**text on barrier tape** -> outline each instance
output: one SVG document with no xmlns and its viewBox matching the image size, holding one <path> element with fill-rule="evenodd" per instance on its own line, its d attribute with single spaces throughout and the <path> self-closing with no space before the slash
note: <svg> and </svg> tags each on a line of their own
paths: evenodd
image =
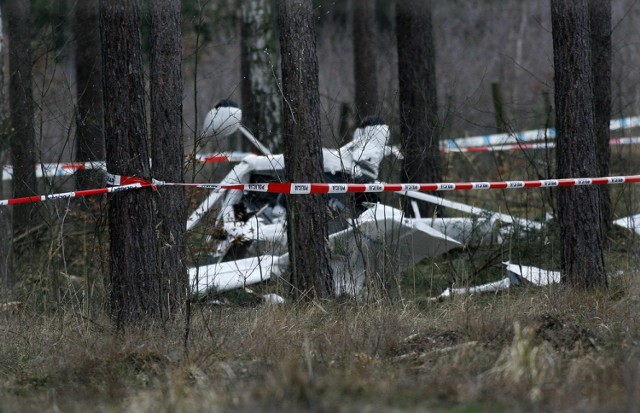
<svg viewBox="0 0 640 413">
<path fill-rule="evenodd" d="M 65 199 L 77 197 L 82 197 L 117 192 L 134 189 L 138 189 L 149 185 L 144 185 L 140 183 L 134 183 L 121 186 L 83 190 L 69 192 L 40 195 L 25 197 L 15 198 L 4 200 L 0 200 L 0 206 L 30 203 L 59 199 Z"/>
<path fill-rule="evenodd" d="M 157 180 L 147 181 L 140 178 L 108 174 L 109 178 L 114 182 L 132 183 L 136 182 L 154 186 L 181 186 L 205 188 L 217 190 L 241 190 L 255 192 L 263 192 L 289 194 L 313 194 L 371 192 L 437 191 L 496 189 L 538 188 L 557 187 L 635 183 L 640 182 L 640 175 L 585 178 L 575 178 L 515 181 L 438 183 L 367 183 L 363 184 L 345 183 L 285 183 L 281 182 L 265 183 L 227 184 L 205 183 L 171 183 Z"/>
<path fill-rule="evenodd" d="M 618 184 L 640 182 L 640 175 L 624 176 L 589 178 L 561 179 L 533 180 L 517 181 L 485 182 L 430 183 L 405 183 L 401 184 L 377 183 L 360 184 L 342 183 L 277 183 L 219 185 L 218 189 L 253 191 L 288 194 L 332 194 L 365 192 L 369 193 L 384 192 L 431 191 L 502 189 L 539 188 Z M 188 184 L 197 186 L 198 184 Z"/>
<path fill-rule="evenodd" d="M 134 189 L 163 186 L 177 186 L 203 188 L 216 190 L 237 190 L 289 194 L 319 194 L 399 192 L 416 191 L 442 191 L 465 190 L 509 189 L 563 187 L 636 183 L 640 183 L 640 175 L 604 177 L 511 181 L 485 182 L 429 183 L 370 183 L 364 184 L 342 183 L 282 183 L 232 184 L 202 183 L 173 183 L 156 180 L 149 181 L 142 178 L 108 174 L 108 180 L 116 185 L 111 187 L 9 199 L 0 201 L 0 205 L 11 205 L 102 194 Z"/>
</svg>

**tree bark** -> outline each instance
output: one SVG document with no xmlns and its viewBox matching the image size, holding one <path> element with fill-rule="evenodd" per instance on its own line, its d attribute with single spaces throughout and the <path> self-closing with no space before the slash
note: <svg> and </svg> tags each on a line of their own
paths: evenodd
<svg viewBox="0 0 640 413">
<path fill-rule="evenodd" d="M 9 84 L 10 138 L 11 162 L 13 167 L 12 186 L 13 197 L 31 196 L 37 193 L 37 183 L 35 171 L 36 155 L 34 121 L 34 111 L 32 91 L 32 60 L 31 37 L 31 7 L 29 1 L 6 1 L 5 5 L 8 27 L 8 36 L 10 40 L 9 57 L 9 67 L 10 77 Z M 38 204 L 25 204 L 13 206 L 13 233 L 14 237 L 25 233 L 37 220 L 32 219 Z M 14 253 L 18 253 L 23 248 L 14 242 Z"/>
<path fill-rule="evenodd" d="M 0 299 L 9 300 L 13 293 L 13 289 L 15 282 L 13 276 L 11 256 L 11 244 L 12 240 L 11 231 L 11 214 L 9 206 L 0 206 L 0 213 L 0 292 L 1 290 Z M 4 32 L 2 27 L 3 21 L 2 9 L 0 5 L 0 85 L 4 85 L 5 55 Z M 0 175 L 6 163 L 6 157 L 9 148 L 7 132 L 3 126 L 0 132 Z M 6 121 L 6 99 L 4 87 L 0 87 L 0 125 L 4 125 Z M 0 194 L 4 194 L 4 180 L 0 178 Z"/>
<path fill-rule="evenodd" d="M 376 37 L 375 0 L 353 0 L 353 38 L 354 60 L 355 95 L 355 111 L 360 121 L 369 115 L 375 115 L 379 113 L 377 94 L 378 94 L 377 79 Z"/>
<path fill-rule="evenodd" d="M 145 119 L 144 89 L 140 37 L 139 6 L 136 0 L 100 0 L 100 21 L 103 55 L 103 85 L 105 116 L 105 129 L 108 171 L 113 174 L 151 178 L 149 160 L 150 152 Z M 109 198 L 110 266 L 111 310 L 117 329 L 129 324 L 141 324 L 160 315 L 159 285 L 156 268 L 156 257 L 152 192 L 148 189 L 113 193 Z"/>
<path fill-rule="evenodd" d="M 282 136 L 282 101 L 278 85 L 280 78 L 280 67 L 271 4 L 271 0 L 246 0 L 242 7 L 241 40 L 242 101 L 243 121 L 256 137 L 272 151 L 281 150 L 283 145 Z"/>
<path fill-rule="evenodd" d="M 184 182 L 183 164 L 182 115 L 181 38 L 180 13 L 180 0 L 151 0 L 149 4 L 151 21 L 151 121 L 152 151 L 152 169 L 154 178 L 170 182 Z M 177 315 L 185 301 L 188 289 L 188 276 L 183 262 L 184 256 L 184 240 L 186 228 L 184 191 L 182 187 L 159 187 L 156 208 L 158 215 L 158 231 L 157 242 L 160 309 L 164 320 Z"/>
<path fill-rule="evenodd" d="M 596 143 L 596 152 L 599 168 L 598 176 L 608 176 L 611 153 L 610 142 L 611 96 L 612 47 L 611 42 L 611 0 L 589 0 L 590 30 L 593 84 L 594 92 L 594 108 Z M 609 187 L 605 184 L 598 187 L 600 192 L 601 222 L 605 245 L 607 240 L 606 236 L 612 226 L 612 211 Z"/>
<path fill-rule="evenodd" d="M 285 158 L 285 177 L 290 182 L 320 182 L 324 181 L 320 126 L 320 111 L 318 81 L 318 65 L 312 3 L 312 0 L 279 0 L 279 16 L 283 87 Z M 333 284 L 329 261 L 327 218 L 327 204 L 325 196 L 307 195 L 305 196 L 290 196 L 287 201 L 287 222 L 289 257 L 291 268 L 291 283 L 294 296 L 304 299 L 312 299 L 333 296 Z"/>
<path fill-rule="evenodd" d="M 568 178 L 596 176 L 600 172 L 596 151 L 596 140 L 594 120 L 594 104 L 588 5 L 587 0 L 551 0 L 552 30 L 554 55 L 557 144 L 556 150 L 558 174 L 560 178 Z M 561 237 L 561 269 L 564 282 L 577 287 L 607 286 L 603 252 L 603 238 L 600 224 L 601 216 L 599 192 L 596 186 L 578 186 L 569 188 L 561 188 L 558 192 L 558 206 Z"/>
<path fill-rule="evenodd" d="M 75 18 L 75 36 L 76 46 L 75 61 L 77 92 L 76 137 L 76 161 L 81 162 L 105 161 L 104 121 L 102 82 L 101 51 L 98 10 L 99 6 L 99 0 L 83 0 L 76 3 Z M 76 186 L 80 189 L 94 188 L 103 186 L 105 182 L 104 175 L 101 171 L 94 169 L 76 171 Z"/>
<path fill-rule="evenodd" d="M 402 182 L 439 182 L 441 178 L 440 165 L 439 142 L 441 128 L 438 116 L 438 109 L 435 64 L 435 50 L 431 17 L 431 2 L 420 0 L 403 0 L 396 2 L 396 26 L 398 57 L 400 124 L 404 159 L 401 178 Z M 420 213 L 423 217 L 431 216 L 434 212 L 434 206 L 429 203 L 419 203 Z M 412 214 L 411 208 L 407 208 L 405 212 Z"/>
<path fill-rule="evenodd" d="M 501 88 L 501 84 L 498 82 L 491 82 L 491 91 L 492 99 L 495 113 L 496 133 L 507 133 L 509 129 L 505 114 Z"/>
</svg>

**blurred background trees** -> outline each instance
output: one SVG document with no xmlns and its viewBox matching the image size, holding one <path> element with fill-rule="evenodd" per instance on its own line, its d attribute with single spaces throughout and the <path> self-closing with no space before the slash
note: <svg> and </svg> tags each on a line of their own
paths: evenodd
<svg viewBox="0 0 640 413">
<path fill-rule="evenodd" d="M 282 127 L 282 101 L 279 89 L 280 77 L 280 59 L 276 16 L 274 12 L 271 0 L 245 0 L 241 7 L 242 18 L 240 23 L 241 69 L 241 96 L 243 115 L 243 124 L 263 143 L 274 153 L 281 152 L 283 148 Z M 242 140 L 245 150 L 253 149 L 246 146 L 246 141 Z"/>
<path fill-rule="evenodd" d="M 499 2 L 487 0 L 435 2 L 432 11 L 433 33 L 436 53 L 437 93 L 439 100 L 439 114 L 443 122 L 443 138 L 495 132 L 496 127 L 491 84 L 499 83 L 507 122 L 514 131 L 545 126 L 551 117 L 544 97 L 552 91 L 553 77 L 549 3 L 543 0 L 526 2 L 511 0 Z M 184 107 L 185 137 L 200 129 L 204 114 L 221 98 L 230 98 L 250 113 L 242 96 L 243 84 L 242 21 L 251 4 L 241 0 L 210 1 L 202 0 L 183 0 L 182 5 Z M 39 0 L 34 3 L 34 76 L 39 93 L 44 76 L 49 87 L 40 94 L 35 116 L 38 123 L 38 139 L 43 148 L 38 155 L 45 161 L 74 159 L 74 145 L 66 145 L 71 117 L 75 117 L 74 96 L 79 80 L 67 69 L 78 56 L 73 42 L 52 39 L 73 39 L 57 34 L 70 32 L 75 6 L 60 0 Z M 328 145 L 338 141 L 342 103 L 356 108 L 355 55 L 367 47 L 354 48 L 356 23 L 368 14 L 354 13 L 357 3 L 315 0 L 313 9 L 317 24 L 322 133 L 323 141 Z M 640 78 L 632 69 L 640 56 L 638 46 L 640 35 L 636 29 L 640 15 L 637 5 L 629 0 L 616 0 L 611 3 L 612 33 L 612 117 L 635 114 L 640 110 L 636 97 Z M 377 76 L 379 114 L 392 126 L 394 139 L 399 143 L 398 72 L 395 25 L 395 1 L 376 0 L 374 6 L 375 23 L 363 26 L 373 31 L 376 62 L 368 65 Z M 148 20 L 143 20 L 143 39 L 149 38 Z M 272 55 L 269 63 L 277 75 L 278 59 Z M 354 128 L 358 121 L 351 114 L 350 127 Z M 143 47 L 147 48 L 150 41 L 144 40 Z M 272 26 L 277 16 L 271 16 Z M 267 53 L 257 53 L 264 58 Z"/>
<path fill-rule="evenodd" d="M 12 292 L 14 282 L 11 267 L 11 209 L 3 205 L 0 209 L 0 256 L 5 258 L 0 263 L 0 296 L 0 298 L 9 298 Z M 6 127 L 7 114 L 6 111 L 7 102 L 4 87 L 1 87 L 0 93 L 0 171 L 8 163 L 9 149 L 9 145 Z M 4 86 L 5 59 L 5 52 L 4 31 L 0 29 L 0 84 Z M 0 27 L 4 22 L 2 12 L 3 4 L 0 2 Z M 4 180 L 0 178 L 0 193 L 4 193 Z"/>
<path fill-rule="evenodd" d="M 378 95 L 377 56 L 379 52 L 377 45 L 377 22 L 375 16 L 375 0 L 352 0 L 352 7 L 354 71 L 354 82 L 355 96 L 353 105 L 357 123 L 369 115 L 377 115 L 380 110 L 378 106 Z"/>
<path fill-rule="evenodd" d="M 9 53 L 9 122 L 8 137 L 11 163 L 13 167 L 12 186 L 12 197 L 23 197 L 37 194 L 38 190 L 35 170 L 36 158 L 36 140 L 34 124 L 34 106 L 32 82 L 32 67 L 33 51 L 31 39 L 32 33 L 30 2 L 5 1 L 3 6 L 7 23 L 7 36 L 10 40 Z M 18 206 L 12 210 L 13 214 L 12 226 L 13 230 L 13 256 L 29 255 L 31 243 L 23 242 L 25 234 L 39 225 L 34 217 L 39 206 L 32 204 Z"/>
<path fill-rule="evenodd" d="M 98 9 L 99 11 L 99 0 L 85 0 L 77 3 L 75 7 L 74 22 L 76 94 L 77 103 L 76 116 L 76 136 L 75 140 L 76 152 L 75 159 L 80 162 L 96 162 L 105 160 L 104 115 L 103 106 L 101 46 Z M 104 184 L 104 174 L 97 170 L 88 169 L 79 171 L 76 175 L 78 189 L 94 188 Z"/>
<path fill-rule="evenodd" d="M 418 48 L 432 42 L 424 41 L 403 49 L 411 39 L 426 39 L 427 20 L 423 20 L 414 31 L 406 32 L 409 21 L 421 15 L 419 7 L 402 12 L 411 2 L 387 0 L 312 1 L 313 24 L 317 33 L 319 132 L 323 145 L 334 146 L 350 135 L 360 116 L 374 112 L 391 126 L 393 144 L 414 138 L 404 105 L 423 100 L 430 125 L 413 127 L 430 133 L 419 142 L 406 141 L 407 165 L 436 165 L 435 139 L 491 133 L 499 127 L 517 130 L 550 126 L 555 120 L 549 97 L 554 90 L 552 22 L 549 1 L 489 0 L 431 2 L 431 35 L 434 46 L 431 51 Z M 17 168 L 13 188 L 15 194 L 46 193 L 60 188 L 50 180 L 35 181 L 33 163 L 101 159 L 104 155 L 100 131 L 107 132 L 106 139 L 114 139 L 108 125 L 101 125 L 100 91 L 95 2 L 72 2 L 68 0 L 37 0 L 30 3 L 7 1 L 1 3 L 9 53 L 9 128 L 5 128 L 2 142 L 16 144 L 12 162 Z M 182 93 L 182 131 L 184 151 L 237 149 L 236 142 L 198 140 L 203 116 L 220 98 L 232 98 L 245 110 L 245 122 L 260 139 L 279 147 L 286 104 L 282 105 L 283 84 L 280 78 L 276 1 L 272 0 L 185 0 L 181 1 Z M 603 77 L 594 76 L 593 90 L 610 89 L 610 101 L 595 102 L 595 126 L 600 146 L 607 140 L 604 124 L 611 118 L 640 114 L 640 73 L 636 68 L 640 59 L 640 6 L 633 0 L 594 1 L 590 1 L 592 70 Z M 477 158 L 449 156 L 432 175 L 410 173 L 415 180 L 437 180 L 453 173 L 466 180 L 485 180 L 495 161 L 485 168 Z M 150 99 L 160 85 L 152 72 L 153 21 L 146 17 L 140 20 L 140 81 L 138 86 L 144 99 Z M 557 165 L 549 154 L 528 160 L 524 170 L 532 178 L 554 177 Z M 29 229 L 20 227 L 35 223 L 29 207 L 13 209 L 14 214 L 27 214 L 13 222 L 17 239 Z M 407 80 L 403 58 L 410 62 L 422 55 L 420 82 Z M 606 144 L 597 151 L 602 175 L 606 169 Z M 408 148 L 420 145 L 418 161 L 412 161 Z M 504 169 L 498 174 L 503 178 L 521 178 Z M 151 3 L 141 2 L 142 15 L 147 17 Z M 114 77 L 109 86 L 117 87 L 124 79 Z M 609 216 L 604 199 L 601 204 L 602 217 Z M 9 197 L 9 185 L 4 184 L 3 198 Z M 609 80 L 600 63 L 610 67 Z M 595 92 L 595 98 L 606 97 L 605 92 Z M 380 179 L 395 180 L 389 172 Z M 502 103 L 494 106 L 496 95 Z"/>
</svg>

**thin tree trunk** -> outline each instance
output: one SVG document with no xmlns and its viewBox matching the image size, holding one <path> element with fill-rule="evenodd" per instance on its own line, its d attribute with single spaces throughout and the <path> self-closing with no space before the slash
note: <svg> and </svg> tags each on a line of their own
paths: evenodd
<svg viewBox="0 0 640 413">
<path fill-rule="evenodd" d="M 377 93 L 378 95 L 377 78 L 376 37 L 375 0 L 353 0 L 353 38 L 354 60 L 355 94 L 355 111 L 360 121 L 369 115 L 375 115 L 379 113 Z"/>
<path fill-rule="evenodd" d="M 241 42 L 242 99 L 243 121 L 260 141 L 273 151 L 282 149 L 282 101 L 278 85 L 280 78 L 280 69 L 276 36 L 274 28 L 274 18 L 272 14 L 271 0 L 246 0 L 242 7 Z"/>
<path fill-rule="evenodd" d="M 441 127 L 438 115 L 437 93 L 435 67 L 435 50 L 431 17 L 431 2 L 420 0 L 404 0 L 396 2 L 396 18 L 400 111 L 400 128 L 404 159 L 402 167 L 402 182 L 439 182 L 441 177 L 440 166 L 439 140 Z M 433 215 L 434 205 L 420 202 L 420 214 L 424 217 Z M 411 208 L 407 208 L 407 213 L 412 213 Z"/>
<path fill-rule="evenodd" d="M 11 212 L 8 206 L 0 206 L 0 291 L 0 299 L 9 299 L 13 293 L 13 289 L 15 282 L 13 276 L 11 256 L 11 244 L 12 240 L 11 227 Z M 6 99 L 4 85 L 5 55 L 3 23 L 3 19 L 2 10 L 0 10 L 0 84 L 4 87 L 0 87 L 0 125 L 4 125 L 6 120 Z M 4 182 L 1 176 L 4 167 L 6 163 L 6 157 L 9 148 L 7 132 L 3 127 L 0 131 L 0 194 L 4 195 Z"/>
<path fill-rule="evenodd" d="M 501 86 L 499 82 L 492 82 L 491 85 L 492 99 L 495 113 L 496 133 L 504 133 L 508 132 L 508 125 L 504 111 L 504 107 L 501 89 Z"/>
<path fill-rule="evenodd" d="M 554 53 L 556 122 L 557 134 L 557 159 L 558 177 L 564 178 L 597 176 L 600 170 L 596 153 L 596 140 L 594 120 L 594 104 L 588 5 L 587 0 L 551 0 L 552 32 Z M 607 281 L 604 264 L 602 231 L 600 226 L 601 218 L 599 191 L 596 186 L 580 186 L 568 188 L 561 188 L 558 192 L 558 206 L 561 237 L 561 269 L 564 281 L 576 287 L 607 286 Z"/>
<path fill-rule="evenodd" d="M 11 163 L 13 167 L 12 188 L 13 197 L 22 197 L 37 194 L 37 183 L 35 171 L 36 153 L 32 88 L 31 14 L 30 1 L 7 1 L 5 9 L 8 25 L 8 36 L 10 40 L 9 61 L 10 82 L 9 86 L 10 134 Z M 14 237 L 25 233 L 37 220 L 32 219 L 38 204 L 26 204 L 13 207 L 13 231 Z M 14 243 L 14 254 L 24 250 L 18 244 Z"/>
<path fill-rule="evenodd" d="M 153 142 L 152 149 L 152 169 L 154 178 L 170 182 L 184 182 L 183 166 L 182 113 L 181 44 L 180 5 L 179 0 L 151 0 L 149 4 L 151 17 L 151 134 Z M 158 235 L 157 239 L 159 292 L 163 320 L 176 315 L 186 301 L 188 281 L 184 260 L 184 240 L 186 227 L 184 210 L 185 206 L 184 190 L 180 187 L 159 188 L 156 206 L 158 217 Z"/>
<path fill-rule="evenodd" d="M 145 119 L 144 89 L 140 37 L 139 6 L 136 0 L 100 0 L 100 21 L 103 55 L 103 85 L 105 116 L 105 129 L 108 171 L 114 174 L 150 178 L 150 152 Z M 156 268 L 155 229 L 152 194 L 150 189 L 114 193 L 109 199 L 110 262 L 111 311 L 117 328 L 122 328 L 127 324 L 141 324 L 160 315 L 159 285 Z"/>
<path fill-rule="evenodd" d="M 76 46 L 75 61 L 77 93 L 76 136 L 76 161 L 81 162 L 105 161 L 104 122 L 100 34 L 98 10 L 99 0 L 83 0 L 76 3 L 75 20 L 75 36 Z M 98 170 L 87 169 L 76 172 L 76 186 L 80 189 L 104 186 L 104 173 Z"/>
<path fill-rule="evenodd" d="M 284 118 L 285 158 L 285 178 L 291 182 L 320 182 L 324 181 L 320 127 L 320 111 L 318 81 L 318 65 L 312 3 L 312 0 L 279 0 L 279 17 L 282 64 Z M 329 261 L 326 197 L 317 195 L 291 196 L 287 199 L 287 226 L 291 281 L 294 296 L 304 299 L 311 299 L 333 296 L 333 284 Z"/>
</svg>

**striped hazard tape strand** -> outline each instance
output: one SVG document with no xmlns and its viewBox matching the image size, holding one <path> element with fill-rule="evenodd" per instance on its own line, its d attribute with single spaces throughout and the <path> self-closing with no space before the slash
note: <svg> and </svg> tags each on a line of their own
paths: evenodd
<svg viewBox="0 0 640 413">
<path fill-rule="evenodd" d="M 67 192 L 14 198 L 4 200 L 0 200 L 0 206 L 23 204 L 40 202 L 52 200 L 65 199 L 91 196 L 150 187 L 155 189 L 153 182 L 141 178 L 108 174 L 107 179 L 107 184 L 112 186 L 104 188 L 100 188 Z"/>
<path fill-rule="evenodd" d="M 363 184 L 341 183 L 283 183 L 279 182 L 269 183 L 239 184 L 195 183 L 172 183 L 153 179 L 149 180 L 136 177 L 108 174 L 107 181 L 111 187 L 69 192 L 0 200 L 0 205 L 11 205 L 102 194 L 142 188 L 156 188 L 162 186 L 174 186 L 202 188 L 216 190 L 237 190 L 299 195 L 306 194 L 322 194 L 394 192 L 407 192 L 471 190 L 506 189 L 541 188 L 640 183 L 640 175 L 585 178 L 552 179 L 515 181 L 478 182 L 436 183 L 373 183 Z"/>
<path fill-rule="evenodd" d="M 533 149 L 550 149 L 555 147 L 554 140 L 556 136 L 555 129 L 538 129 L 517 132 L 448 139 L 440 141 L 440 152 L 447 153 L 509 151 Z M 73 175 L 77 170 L 94 169 L 106 169 L 106 161 L 46 163 L 35 165 L 36 178 Z M 239 162 L 253 153 L 238 151 L 225 151 L 213 153 L 199 153 L 189 157 L 198 162 L 206 163 L 229 162 Z M 635 116 L 610 120 L 610 131 L 640 127 L 640 116 Z M 624 137 L 610 139 L 610 145 L 617 145 L 636 144 L 640 143 L 640 137 Z M 6 165 L 1 170 L 2 180 L 11 180 L 13 173 L 12 166 Z M 548 142 L 532 142 L 544 140 L 546 138 Z"/>
<path fill-rule="evenodd" d="M 545 188 L 556 187 L 634 183 L 640 182 L 640 175 L 633 175 L 629 176 L 621 176 L 586 178 L 576 178 L 516 181 L 439 183 L 370 183 L 364 184 L 342 183 L 287 183 L 279 182 L 267 183 L 227 184 L 205 183 L 173 183 L 155 180 L 146 183 L 157 186 L 182 186 L 204 188 L 216 190 L 238 190 L 258 192 L 265 192 L 287 194 L 324 194 L 370 192 L 438 191 L 465 190 L 494 189 Z M 126 182 L 133 177 L 118 177 Z"/>
<path fill-rule="evenodd" d="M 552 149 L 556 146 L 554 141 L 529 143 L 530 142 L 521 142 L 513 144 L 499 144 L 480 146 L 456 146 L 455 140 L 450 140 L 442 142 L 439 150 L 442 153 L 476 153 L 544 149 Z M 72 162 L 36 164 L 35 169 L 37 178 L 49 177 L 72 176 L 79 170 L 106 170 L 106 161 L 95 161 L 93 162 Z M 219 163 L 226 162 L 235 163 L 240 162 L 254 153 L 235 151 L 233 152 L 207 153 L 200 153 L 189 158 L 202 163 Z M 610 145 L 623 145 L 640 144 L 640 137 L 610 138 Z M 9 165 L 2 167 L 2 180 L 8 181 L 12 179 L 13 173 L 13 168 Z M 389 153 L 401 154 L 395 147 L 389 149 Z"/>
<path fill-rule="evenodd" d="M 106 161 L 94 161 L 92 162 L 72 162 L 35 164 L 36 178 L 69 176 L 73 175 L 80 170 L 106 170 Z M 240 162 L 248 156 L 253 155 L 251 152 L 245 152 L 234 151 L 232 152 L 206 153 L 199 153 L 189 158 L 202 163 L 217 163 L 228 162 L 233 163 Z M 13 169 L 11 165 L 6 165 L 1 168 L 2 176 L 2 180 L 8 181 L 12 179 L 13 173 Z"/>
<path fill-rule="evenodd" d="M 13 205 L 39 202 L 60 199 L 65 199 L 79 197 L 83 197 L 118 192 L 153 186 L 150 184 L 135 183 L 126 185 L 77 191 L 24 197 L 14 198 L 4 200 L 0 200 L 0 206 Z"/>
<path fill-rule="evenodd" d="M 464 148 L 490 146 L 516 144 L 527 142 L 541 141 L 547 139 L 552 140 L 556 138 L 556 130 L 552 128 L 548 129 L 541 129 L 520 131 L 511 133 L 506 133 L 486 135 L 448 139 L 441 142 L 441 146 L 449 148 Z M 640 116 L 636 116 L 610 120 L 610 131 L 640 127 Z M 614 142 L 614 144 L 622 144 L 623 142 Z"/>
<path fill-rule="evenodd" d="M 479 153 L 486 152 L 509 151 L 525 150 L 544 149 L 552 149 L 556 146 L 555 142 L 541 142 L 533 143 L 523 142 L 512 144 L 477 146 L 466 147 L 462 146 L 455 146 L 455 141 L 447 142 L 447 146 L 441 146 L 438 150 L 442 153 Z M 614 138 L 610 139 L 610 145 L 628 145 L 640 143 L 640 137 L 625 137 L 623 138 Z"/>
<path fill-rule="evenodd" d="M 434 183 L 406 183 L 402 184 L 376 183 L 363 184 L 341 183 L 263 183 L 223 185 L 219 184 L 186 184 L 168 183 L 154 180 L 153 183 L 158 186 L 168 185 L 200 187 L 218 190 L 238 190 L 287 194 L 331 194 L 369 192 L 444 191 L 465 190 L 502 189 L 542 188 L 618 184 L 640 182 L 640 174 L 631 176 L 623 176 L 588 178 L 553 179 L 541 180 L 482 182 Z"/>
</svg>

